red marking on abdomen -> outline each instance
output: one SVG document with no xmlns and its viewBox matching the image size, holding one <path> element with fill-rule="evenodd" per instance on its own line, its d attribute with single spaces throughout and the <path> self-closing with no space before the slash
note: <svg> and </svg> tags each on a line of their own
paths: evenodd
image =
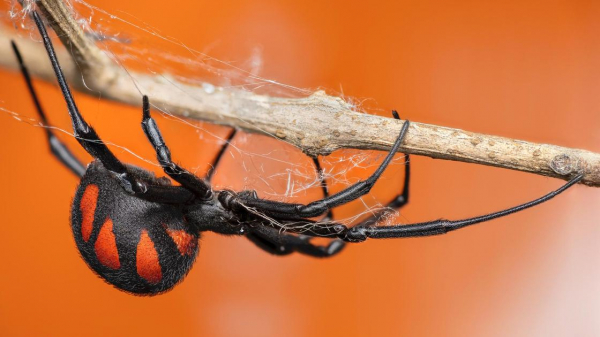
<svg viewBox="0 0 600 337">
<path fill-rule="evenodd" d="M 90 184 L 86 186 L 86 187 L 82 197 L 79 205 L 82 216 L 81 227 L 81 231 L 82 237 L 85 242 L 89 241 L 93 228 L 93 224 L 99 190 L 98 186 L 94 184 Z"/>
<path fill-rule="evenodd" d="M 176 245 L 181 255 L 186 255 L 190 256 L 194 253 L 197 243 L 196 238 L 192 235 L 188 233 L 183 230 L 176 230 L 166 229 L 167 233 L 172 239 Z"/>
<path fill-rule="evenodd" d="M 119 254 L 117 249 L 115 236 L 113 232 L 113 223 L 111 219 L 107 218 L 101 228 L 97 239 L 95 243 L 95 251 L 99 262 L 105 266 L 115 270 L 120 268 Z"/>
<path fill-rule="evenodd" d="M 162 274 L 157 251 L 153 242 L 150 238 L 147 231 L 143 229 L 137 248 L 136 262 L 137 272 L 141 277 L 151 283 L 158 283 L 162 278 Z"/>
</svg>

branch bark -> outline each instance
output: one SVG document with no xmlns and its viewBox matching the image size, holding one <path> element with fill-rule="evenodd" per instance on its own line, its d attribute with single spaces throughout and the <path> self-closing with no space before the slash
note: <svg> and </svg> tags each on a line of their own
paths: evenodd
<svg viewBox="0 0 600 337">
<path fill-rule="evenodd" d="M 141 91 L 150 97 L 153 103 L 168 108 L 173 114 L 238 128 L 248 132 L 265 134 L 285 141 L 297 147 L 310 156 L 327 155 L 338 149 L 350 148 L 357 149 L 389 150 L 404 122 L 357 112 L 352 105 L 337 97 L 330 96 L 321 90 L 308 97 L 292 99 L 258 95 L 247 91 L 211 86 L 198 87 L 172 81 L 165 83 L 164 78 L 136 72 L 128 72 L 112 62 L 109 57 L 88 38 L 76 23 L 72 9 L 61 0 L 41 0 L 36 3 L 73 57 L 64 51 L 58 55 L 70 84 L 74 89 L 85 92 L 93 91 L 101 93 L 103 97 L 136 106 L 141 106 Z M 480 164 L 528 172 L 567 180 L 578 171 L 586 174 L 581 183 L 600 188 L 600 154 L 587 151 L 475 133 L 446 127 L 413 122 L 400 152 L 427 156 L 435 158 Z M 42 45 L 27 39 L 18 39 L 9 31 L 1 31 L 0 36 L 0 65 L 10 68 L 18 68 L 8 44 L 9 39 L 16 39 L 27 61 L 33 76 L 55 83 L 55 78 Z"/>
</svg>

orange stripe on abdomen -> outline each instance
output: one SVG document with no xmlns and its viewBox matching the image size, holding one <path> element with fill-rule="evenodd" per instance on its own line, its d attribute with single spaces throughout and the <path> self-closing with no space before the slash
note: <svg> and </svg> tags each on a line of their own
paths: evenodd
<svg viewBox="0 0 600 337">
<path fill-rule="evenodd" d="M 154 284 L 160 282 L 162 278 L 162 273 L 157 251 L 153 242 L 149 236 L 147 231 L 143 230 L 137 247 L 136 262 L 137 271 L 138 275 L 147 281 Z"/>
<path fill-rule="evenodd" d="M 117 249 L 115 236 L 113 232 L 113 223 L 111 219 L 107 218 L 101 228 L 97 239 L 95 243 L 95 250 L 98 261 L 105 266 L 114 269 L 120 269 L 120 264 L 118 251 Z"/>
<path fill-rule="evenodd" d="M 190 256 L 194 253 L 197 243 L 197 239 L 192 235 L 183 230 L 176 230 L 166 229 L 167 233 L 172 239 L 176 245 L 181 255 L 186 255 Z"/>
<path fill-rule="evenodd" d="M 93 224 L 99 191 L 98 186 L 94 184 L 90 184 L 86 186 L 86 187 L 82 197 L 79 205 L 82 216 L 81 227 L 81 231 L 82 237 L 85 242 L 89 241 L 93 228 Z"/>
</svg>

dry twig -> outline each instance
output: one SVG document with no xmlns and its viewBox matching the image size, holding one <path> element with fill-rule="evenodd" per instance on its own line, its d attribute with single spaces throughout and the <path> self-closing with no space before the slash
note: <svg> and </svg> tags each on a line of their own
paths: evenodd
<svg viewBox="0 0 600 337">
<path fill-rule="evenodd" d="M 261 133 L 284 140 L 311 156 L 326 155 L 341 148 L 389 150 L 398 134 L 403 122 L 353 111 L 353 106 L 338 97 L 330 96 L 321 91 L 305 98 L 291 99 L 259 95 L 246 91 L 216 87 L 212 90 L 180 83 L 166 83 L 162 77 L 132 72 L 128 72 L 113 63 L 84 33 L 76 23 L 70 8 L 61 0 L 41 0 L 37 3 L 63 43 L 73 52 L 78 68 L 64 51 L 59 56 L 70 84 L 77 90 L 88 92 L 90 88 L 94 91 L 102 93 L 103 97 L 137 106 L 142 102 L 139 87 L 157 104 L 166 107 L 173 114 L 235 127 L 248 132 Z M 600 154 L 588 151 L 544 144 L 539 144 L 438 126 L 412 122 L 408 135 L 400 151 L 434 158 L 475 163 L 523 171 L 567 180 L 576 172 L 585 172 L 583 184 L 600 187 Z M 55 82 L 54 75 L 40 44 L 27 40 L 17 42 L 29 61 L 29 67 L 34 76 Z M 12 68 L 17 67 L 7 40 L 15 38 L 11 32 L 1 32 L 0 37 L 0 64 Z"/>
</svg>

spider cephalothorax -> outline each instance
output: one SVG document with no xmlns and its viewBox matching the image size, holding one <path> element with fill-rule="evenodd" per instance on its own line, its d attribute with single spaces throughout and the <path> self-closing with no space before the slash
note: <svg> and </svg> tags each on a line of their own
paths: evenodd
<svg viewBox="0 0 600 337">
<path fill-rule="evenodd" d="M 578 174 L 560 188 L 537 199 L 502 211 L 463 220 L 441 220 L 404 225 L 376 226 L 383 212 L 377 212 L 351 229 L 331 219 L 331 209 L 343 205 L 368 193 L 392 160 L 408 132 L 409 121 L 401 122 L 395 110 L 392 115 L 402 126 L 398 137 L 380 166 L 371 176 L 331 196 L 323 180 L 324 198 L 305 205 L 274 201 L 260 198 L 255 191 L 213 191 L 210 182 L 214 169 L 203 180 L 175 164 L 155 122 L 150 115 L 150 104 L 147 97 L 143 96 L 142 128 L 157 154 L 157 158 L 165 173 L 180 185 L 172 185 L 168 178 L 157 178 L 148 171 L 121 163 L 107 147 L 79 112 L 61 70 L 48 35 L 38 13 L 32 13 L 41 35 L 69 110 L 75 135 L 80 145 L 96 159 L 86 168 L 53 133 L 51 129 L 46 130 L 52 153 L 68 168 L 82 179 L 73 202 L 71 222 L 76 244 L 88 265 L 101 277 L 118 288 L 136 294 L 153 295 L 169 290 L 187 274 L 197 255 L 199 234 L 205 230 L 226 235 L 244 236 L 261 248 L 274 255 L 285 255 L 296 252 L 315 257 L 329 257 L 341 252 L 345 242 L 361 242 L 369 238 L 392 238 L 436 235 L 500 217 L 534 206 L 550 199 L 581 180 L 584 175 Z M 408 202 L 409 192 L 410 164 L 407 154 L 406 159 L 404 186 L 399 195 L 387 205 L 398 209 Z M 40 117 L 46 125 L 47 120 L 35 93 L 27 70 L 14 42 L 13 47 Z M 314 236 L 334 239 L 327 245 L 316 245 L 310 242 Z M 212 167 L 216 167 L 227 146 L 215 158 Z M 326 219 L 317 223 L 312 218 L 324 215 Z M 314 159 L 317 170 L 320 170 L 319 160 Z M 234 129 L 229 136 L 228 143 L 236 133 Z"/>
</svg>

